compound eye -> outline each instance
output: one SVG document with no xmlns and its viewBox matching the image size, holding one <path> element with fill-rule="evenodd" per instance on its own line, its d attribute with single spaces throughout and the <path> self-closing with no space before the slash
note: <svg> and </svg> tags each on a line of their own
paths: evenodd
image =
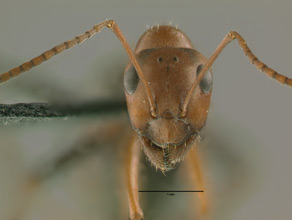
<svg viewBox="0 0 292 220">
<path fill-rule="evenodd" d="M 124 77 L 124 87 L 126 92 L 130 95 L 131 95 L 136 91 L 139 81 L 139 77 L 134 66 L 132 66 L 125 72 Z"/>
<path fill-rule="evenodd" d="M 212 75 L 210 71 L 208 71 L 204 76 L 200 82 L 199 85 L 202 92 L 206 94 L 209 93 L 212 89 L 213 79 Z M 197 67 L 197 73 L 196 71 L 197 77 L 203 68 L 205 66 L 202 64 Z"/>
</svg>

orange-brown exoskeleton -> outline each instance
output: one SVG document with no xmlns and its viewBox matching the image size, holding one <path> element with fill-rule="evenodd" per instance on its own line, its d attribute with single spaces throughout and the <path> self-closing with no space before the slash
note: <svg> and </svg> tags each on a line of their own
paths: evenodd
<svg viewBox="0 0 292 220">
<path fill-rule="evenodd" d="M 182 115 L 181 109 L 191 87 L 207 60 L 202 54 L 194 49 L 191 42 L 185 34 L 174 27 L 168 26 L 161 26 L 147 31 L 141 37 L 135 49 L 136 57 L 140 65 L 154 100 L 155 106 L 155 115 L 151 115 L 149 102 L 147 100 L 147 95 L 142 83 L 139 83 L 139 78 L 134 66 L 130 63 L 126 67 L 124 78 L 124 85 L 129 114 L 133 128 L 137 133 L 143 147 L 144 152 L 147 156 L 153 165 L 157 167 L 163 171 L 167 171 L 174 168 L 176 163 L 180 161 L 193 144 L 200 130 L 204 127 L 207 118 L 212 90 L 212 73 L 208 72 L 201 81 L 200 85 L 194 92 L 189 102 L 187 115 Z"/>
<path fill-rule="evenodd" d="M 116 23 L 112 20 L 106 20 L 83 34 L 61 44 L 45 52 L 39 56 L 11 70 L 0 75 L 0 82 L 6 81 L 38 65 L 63 51 L 83 42 L 105 27 L 110 28 L 120 40 L 130 59 L 124 74 L 124 89 L 130 118 L 134 133 L 127 150 L 126 167 L 126 173 L 129 207 L 131 219 L 143 219 L 143 213 L 139 203 L 138 192 L 138 171 L 139 155 L 141 147 L 148 158 L 154 166 L 164 172 L 175 168 L 175 164 L 182 160 L 189 151 L 189 162 L 199 188 L 203 189 L 204 185 L 197 153 L 189 150 L 195 144 L 201 130 L 206 123 L 212 92 L 212 73 L 210 68 L 218 56 L 227 44 L 236 39 L 250 61 L 257 68 L 268 76 L 285 85 L 292 86 L 292 79 L 278 73 L 260 61 L 251 51 L 242 37 L 236 32 L 232 31 L 227 34 L 209 59 L 204 56 L 194 48 L 191 42 L 183 32 L 171 26 L 157 26 L 146 31 L 139 40 L 133 53 Z M 201 204 L 200 213 L 205 213 L 207 208 L 207 200 L 204 193 L 200 193 Z"/>
</svg>

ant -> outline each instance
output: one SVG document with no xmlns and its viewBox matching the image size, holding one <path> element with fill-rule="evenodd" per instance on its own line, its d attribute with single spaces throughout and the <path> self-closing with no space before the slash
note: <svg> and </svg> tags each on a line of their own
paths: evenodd
<svg viewBox="0 0 292 220">
<path fill-rule="evenodd" d="M 54 47 L 29 61 L 0 75 L 0 83 L 7 81 L 50 59 L 54 56 L 85 41 L 106 27 L 113 31 L 121 42 L 130 60 L 125 68 L 124 77 L 124 90 L 131 124 L 134 131 L 131 140 L 126 150 L 127 154 L 125 173 L 127 181 L 127 188 L 130 219 L 135 220 L 142 219 L 144 215 L 139 202 L 138 189 L 138 170 L 139 156 L 141 147 L 151 164 L 164 173 L 172 169 L 189 153 L 188 160 L 196 176 L 194 180 L 199 188 L 204 189 L 204 183 L 199 161 L 199 157 L 194 146 L 199 144 L 200 132 L 206 124 L 211 99 L 213 80 L 213 74 L 210 68 L 224 48 L 232 41 L 236 39 L 247 57 L 254 66 L 266 75 L 284 85 L 292 86 L 292 79 L 278 73 L 259 60 L 251 51 L 240 34 L 231 30 L 223 39 L 209 59 L 195 49 L 187 36 L 177 28 L 170 26 L 157 26 L 146 31 L 140 38 L 133 52 L 118 26 L 114 20 L 107 20 L 98 24 L 83 34 Z M 208 209 L 207 196 L 202 192 L 198 192 L 201 201 L 199 214 L 203 217 Z"/>
</svg>

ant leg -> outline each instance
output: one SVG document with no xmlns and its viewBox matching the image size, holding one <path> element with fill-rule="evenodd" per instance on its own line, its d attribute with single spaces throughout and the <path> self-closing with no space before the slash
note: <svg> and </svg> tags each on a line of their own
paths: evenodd
<svg viewBox="0 0 292 220">
<path fill-rule="evenodd" d="M 42 183 L 43 182 L 42 179 L 37 176 L 32 175 L 27 178 L 22 185 L 21 190 L 21 197 L 18 202 L 18 203 L 15 208 L 13 220 L 15 220 L 22 219 L 23 215 L 27 209 L 29 205 L 32 198 L 34 197 Z"/>
<path fill-rule="evenodd" d="M 125 129 L 124 122 L 123 120 L 116 119 L 112 120 L 107 120 L 101 124 L 88 127 L 80 136 L 68 150 L 59 155 L 51 161 L 47 163 L 40 164 L 28 177 L 21 182 L 19 189 L 21 194 L 17 196 L 17 200 L 13 205 L 13 218 L 8 220 L 19 220 L 23 219 L 32 201 L 39 192 L 39 190 L 46 181 L 54 176 L 58 171 L 63 169 L 67 166 L 76 163 L 81 159 L 83 159 L 90 155 L 97 153 L 105 144 L 116 145 L 116 141 L 118 140 L 123 143 L 128 140 L 124 136 L 128 135 L 128 129 Z"/>
<path fill-rule="evenodd" d="M 138 176 L 139 166 L 140 148 L 138 139 L 136 134 L 132 139 L 130 144 L 129 145 L 127 150 L 126 167 L 126 182 L 128 198 L 130 217 L 131 220 L 139 220 L 143 218 L 143 213 L 139 203 L 138 186 Z"/>
<path fill-rule="evenodd" d="M 196 192 L 200 200 L 200 203 L 198 211 L 199 215 L 198 216 L 200 220 L 203 216 L 205 216 L 208 210 L 208 201 L 206 193 L 204 189 L 205 189 L 205 185 L 202 172 L 201 159 L 198 151 L 197 146 L 195 146 L 191 148 L 186 157 L 186 163 L 188 171 L 187 172 L 189 178 L 190 176 L 191 180 L 192 186 L 195 186 L 197 190 L 202 190 L 205 192 Z"/>
<path fill-rule="evenodd" d="M 186 109 L 189 101 L 192 95 L 194 90 L 197 86 L 203 77 L 211 67 L 224 48 L 231 42 L 235 39 L 237 39 L 239 46 L 241 47 L 245 54 L 253 65 L 267 76 L 274 79 L 280 83 L 284 85 L 286 85 L 292 87 L 292 78 L 288 78 L 287 76 L 277 73 L 276 71 L 269 67 L 264 63 L 259 60 L 251 51 L 243 37 L 238 33 L 234 31 L 230 31 L 224 38 L 220 43 L 216 49 L 206 63 L 200 73 L 198 77 L 193 84 L 184 102 L 182 108 L 181 115 L 183 118 L 186 114 Z"/>
</svg>

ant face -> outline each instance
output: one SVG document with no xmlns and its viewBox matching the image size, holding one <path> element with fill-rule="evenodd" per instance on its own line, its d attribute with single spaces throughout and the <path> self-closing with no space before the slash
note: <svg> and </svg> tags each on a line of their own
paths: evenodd
<svg viewBox="0 0 292 220">
<path fill-rule="evenodd" d="M 141 83 L 134 67 L 130 63 L 126 68 L 124 78 L 124 86 L 128 107 L 130 117 L 133 128 L 137 132 L 142 143 L 144 152 L 152 164 L 164 171 L 166 171 L 174 168 L 176 163 L 180 161 L 188 151 L 194 143 L 199 132 L 204 126 L 206 122 L 209 108 L 212 90 L 212 72 L 207 73 L 194 93 L 189 103 L 187 115 L 183 119 L 180 115 L 182 105 L 193 83 L 196 79 L 199 72 L 207 59 L 200 53 L 193 49 L 185 48 L 161 48 L 157 49 L 147 49 L 140 52 L 137 57 L 154 98 L 158 115 L 156 118 L 152 118 L 149 109 L 150 108 L 146 93 L 143 84 Z"/>
</svg>

